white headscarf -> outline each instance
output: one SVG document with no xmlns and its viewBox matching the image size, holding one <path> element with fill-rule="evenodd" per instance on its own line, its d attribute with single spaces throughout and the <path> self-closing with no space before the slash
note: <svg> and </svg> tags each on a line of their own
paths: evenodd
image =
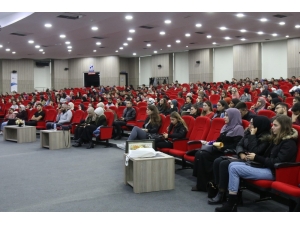
<svg viewBox="0 0 300 225">
<path fill-rule="evenodd" d="M 94 112 L 99 116 L 102 116 L 104 113 L 104 111 L 102 107 L 97 107 L 99 108 L 96 108 Z"/>
</svg>

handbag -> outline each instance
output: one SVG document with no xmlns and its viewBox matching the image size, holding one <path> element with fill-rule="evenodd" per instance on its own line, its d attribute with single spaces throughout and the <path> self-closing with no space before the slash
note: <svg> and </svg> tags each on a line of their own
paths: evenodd
<svg viewBox="0 0 300 225">
<path fill-rule="evenodd" d="M 147 136 L 148 139 L 162 139 L 163 137 L 163 135 L 162 134 L 152 133 L 148 133 Z"/>
</svg>

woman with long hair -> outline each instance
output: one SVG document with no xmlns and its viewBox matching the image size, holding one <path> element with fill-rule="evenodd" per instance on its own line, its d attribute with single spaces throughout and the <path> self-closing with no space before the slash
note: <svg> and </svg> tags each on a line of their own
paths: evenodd
<svg viewBox="0 0 300 225">
<path fill-rule="evenodd" d="M 192 107 L 191 105 L 190 114 L 188 114 L 196 119 L 199 115 L 200 117 L 200 110 L 197 104 L 193 104 Z"/>
<path fill-rule="evenodd" d="M 211 120 L 212 118 L 214 115 L 214 114 L 212 106 L 212 103 L 209 101 L 205 101 L 203 104 L 202 112 L 201 112 L 200 116 L 205 116 L 210 118 Z"/>
<path fill-rule="evenodd" d="M 159 138 L 155 140 L 155 147 L 158 148 L 171 148 L 173 147 L 173 143 L 172 142 L 173 138 L 180 139 L 185 138 L 186 135 L 188 131 L 188 128 L 185 122 L 179 114 L 180 113 L 174 112 L 172 112 L 170 116 L 170 120 L 171 122 L 169 126 L 168 127 L 167 132 L 162 133 L 163 137 L 161 138 Z"/>
<path fill-rule="evenodd" d="M 227 102 L 223 100 L 220 100 L 217 104 L 217 110 L 213 117 L 212 118 L 212 119 L 217 118 L 223 118 L 225 114 L 225 110 L 229 108 Z"/>
<path fill-rule="evenodd" d="M 157 103 L 157 108 L 159 112 L 160 113 L 164 115 L 167 115 L 169 110 L 169 106 L 166 99 L 165 98 L 161 98 L 159 101 L 158 105 Z"/>
<path fill-rule="evenodd" d="M 214 160 L 213 168 L 214 178 L 214 183 L 215 191 L 219 191 L 218 192 L 215 197 L 208 200 L 208 204 L 220 204 L 225 201 L 226 193 L 229 178 L 228 167 L 231 162 L 240 161 L 246 161 L 246 154 L 252 152 L 259 155 L 263 155 L 264 152 L 269 145 L 268 136 L 270 135 L 271 123 L 268 117 L 264 116 L 257 116 L 250 120 L 249 128 L 245 130 L 244 136 L 237 145 L 236 150 L 236 157 L 227 157 L 229 158 L 220 157 Z"/>
<path fill-rule="evenodd" d="M 225 111 L 224 121 L 225 119 L 225 124 L 222 128 L 219 136 L 216 141 L 223 143 L 220 147 L 212 146 L 209 151 L 204 149 L 205 148 L 203 145 L 203 150 L 198 150 L 195 155 L 195 158 L 193 172 L 193 176 L 197 177 L 197 184 L 192 189 L 192 191 L 207 191 L 207 184 L 213 180 L 213 163 L 215 159 L 221 156 L 224 156 L 224 151 L 227 149 L 235 149 L 237 145 L 244 135 L 244 129 L 242 125 L 242 121 L 241 114 L 239 110 L 234 108 L 230 108 Z M 213 195 L 209 197 L 214 197 Z"/>
<path fill-rule="evenodd" d="M 275 175 L 274 166 L 276 163 L 287 162 L 295 162 L 297 153 L 297 144 L 296 140 L 298 137 L 298 132 L 292 126 L 292 121 L 288 116 L 284 115 L 280 115 L 275 118 L 271 130 L 271 134 L 269 138 L 270 142 L 269 147 L 265 151 L 263 155 L 259 155 L 255 153 L 249 153 L 245 156 L 246 162 L 234 162 L 230 163 L 228 170 L 229 174 L 229 181 L 228 186 L 229 196 L 228 201 L 224 203 L 222 207 L 217 207 L 214 211 L 220 212 L 224 212 L 237 211 L 237 202 L 238 198 L 237 195 L 239 188 L 240 179 L 265 180 L 275 180 Z M 261 165 L 261 168 L 251 166 L 251 162 L 257 163 Z"/>
<path fill-rule="evenodd" d="M 136 126 L 134 126 L 127 140 L 137 140 L 148 139 L 150 133 L 151 134 L 157 134 L 162 123 L 161 118 L 158 111 L 157 107 L 154 105 L 148 105 L 147 108 L 147 117 L 143 126 L 143 128 L 140 128 Z M 122 149 L 125 150 L 125 143 L 121 144 L 117 144 L 117 147 Z"/>
</svg>

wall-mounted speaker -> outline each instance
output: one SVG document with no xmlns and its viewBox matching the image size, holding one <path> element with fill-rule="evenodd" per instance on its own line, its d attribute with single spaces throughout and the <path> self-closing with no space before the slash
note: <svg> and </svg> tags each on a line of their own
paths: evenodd
<svg viewBox="0 0 300 225">
<path fill-rule="evenodd" d="M 65 72 L 66 71 L 70 70 L 68 68 L 64 68 Z"/>
<path fill-rule="evenodd" d="M 158 65 L 158 68 L 161 68 L 162 66 L 163 65 Z"/>
<path fill-rule="evenodd" d="M 13 70 L 12 73 L 17 73 L 17 71 L 15 70 Z"/>
<path fill-rule="evenodd" d="M 197 64 L 200 64 L 200 61 L 196 61 Z"/>
</svg>

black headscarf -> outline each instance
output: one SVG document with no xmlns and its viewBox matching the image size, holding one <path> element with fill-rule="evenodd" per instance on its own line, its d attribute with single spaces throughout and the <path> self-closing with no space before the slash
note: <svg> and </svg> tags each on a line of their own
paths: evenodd
<svg viewBox="0 0 300 225">
<path fill-rule="evenodd" d="M 271 103 L 273 103 L 275 106 L 278 102 L 282 102 L 279 98 L 275 97 L 276 98 L 272 98 Z"/>
<path fill-rule="evenodd" d="M 278 94 L 277 94 L 273 92 L 269 93 L 269 95 L 273 98 L 271 99 L 275 98 L 278 98 Z"/>
<path fill-rule="evenodd" d="M 271 123 L 268 117 L 264 116 L 257 116 L 253 118 L 253 124 L 254 128 L 257 128 L 256 136 L 260 136 L 261 134 L 270 132 L 271 127 Z"/>
</svg>

